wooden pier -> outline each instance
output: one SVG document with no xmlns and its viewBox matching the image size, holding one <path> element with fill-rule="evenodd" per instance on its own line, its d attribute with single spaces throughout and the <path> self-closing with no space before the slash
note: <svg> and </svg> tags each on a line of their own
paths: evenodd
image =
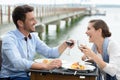
<svg viewBox="0 0 120 80">
<path fill-rule="evenodd" d="M 82 17 L 86 14 L 87 10 L 86 8 L 78 6 L 74 7 L 67 6 L 63 5 L 55 6 L 54 7 L 50 5 L 37 5 L 35 6 L 34 7 L 35 11 L 35 15 L 37 19 L 38 23 L 36 26 L 37 33 L 38 32 L 39 32 L 39 36 L 41 36 L 41 34 L 43 31 L 43 26 L 45 30 L 44 30 L 46 34 L 48 34 L 49 28 L 48 28 L 50 24 L 55 24 L 57 28 L 56 27 L 56 32 L 59 32 L 60 30 L 59 31 L 60 27 L 60 22 L 61 20 L 65 20 L 66 24 L 66 28 L 68 24 L 68 21 L 70 18 L 71 22 L 72 23 L 77 20 L 81 17 Z M 10 24 L 11 24 L 11 27 L 15 26 L 12 21 L 11 14 L 12 16 L 12 12 L 15 7 L 15 5 L 8 5 L 2 6 L 1 4 L 0 9 L 0 30 L 3 30 L 4 27 Z M 0 36 L 2 35 L 1 33 Z"/>
</svg>

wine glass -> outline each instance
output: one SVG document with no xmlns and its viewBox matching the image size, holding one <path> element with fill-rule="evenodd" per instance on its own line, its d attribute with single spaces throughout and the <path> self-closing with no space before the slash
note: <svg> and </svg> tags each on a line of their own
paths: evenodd
<svg viewBox="0 0 120 80">
<path fill-rule="evenodd" d="M 67 39 L 66 43 L 68 46 L 72 46 L 74 43 L 72 41 L 68 40 Z M 70 55 L 70 52 L 71 48 L 68 48 L 68 52 L 67 55 Z"/>
<path fill-rule="evenodd" d="M 88 41 L 84 40 L 80 39 L 82 40 L 77 40 L 77 46 L 78 48 L 83 47 L 81 45 L 87 46 L 87 42 Z"/>
<path fill-rule="evenodd" d="M 79 41 L 81 40 L 77 40 L 77 47 L 79 47 L 81 42 Z"/>
<path fill-rule="evenodd" d="M 88 41 L 84 40 L 80 39 L 82 40 L 77 40 L 77 46 L 80 47 L 80 45 L 84 45 L 87 46 L 87 42 Z"/>
</svg>

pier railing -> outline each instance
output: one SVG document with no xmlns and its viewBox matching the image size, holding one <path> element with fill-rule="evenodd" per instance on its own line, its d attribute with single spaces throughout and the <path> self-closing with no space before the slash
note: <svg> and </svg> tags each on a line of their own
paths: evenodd
<svg viewBox="0 0 120 80">
<path fill-rule="evenodd" d="M 55 5 L 57 6 L 49 5 L 39 5 L 35 6 L 34 4 L 35 14 L 36 18 L 41 18 L 39 20 L 41 21 L 45 19 L 47 18 L 45 17 L 49 17 L 49 19 L 52 15 L 52 17 L 55 16 L 59 16 L 64 14 L 65 15 L 66 14 L 67 16 L 69 12 L 70 14 L 73 13 L 75 14 L 80 12 L 81 10 L 81 12 L 86 10 L 86 8 L 80 7 L 74 7 L 68 6 L 62 5 L 64 6 L 60 5 L 60 6 Z M 12 15 L 11 17 L 12 13 L 12 12 L 16 5 L 0 5 L 0 24 L 9 23 L 13 22 L 12 21 Z"/>
</svg>

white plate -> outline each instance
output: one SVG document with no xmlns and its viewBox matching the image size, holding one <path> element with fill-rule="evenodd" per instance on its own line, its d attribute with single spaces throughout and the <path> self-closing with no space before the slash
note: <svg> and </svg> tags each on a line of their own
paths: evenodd
<svg viewBox="0 0 120 80">
<path fill-rule="evenodd" d="M 33 61 L 40 63 L 44 62 L 42 61 L 46 59 L 36 59 Z"/>
<path fill-rule="evenodd" d="M 87 65 L 91 65 L 93 63 L 87 62 L 83 62 Z"/>
<path fill-rule="evenodd" d="M 90 70 L 92 71 L 97 67 L 90 65 L 86 65 L 86 70 Z"/>
<path fill-rule="evenodd" d="M 65 60 L 61 60 L 62 62 L 62 67 L 66 69 L 76 70 L 80 70 L 78 69 L 71 69 L 71 66 L 73 63 L 74 62 L 70 63 L 71 62 L 67 63 L 69 62 Z M 85 70 L 89 70 L 93 71 L 95 68 L 95 66 L 89 65 L 87 65 L 92 63 L 86 62 L 83 64 L 85 66 Z M 46 59 L 47 60 L 52 60 L 54 59 L 49 59 L 46 58 L 42 59 L 36 59 L 33 61 L 40 63 L 44 62 L 42 61 Z"/>
<path fill-rule="evenodd" d="M 72 69 L 71 67 L 72 63 L 66 63 L 68 64 L 63 64 L 62 67 L 66 69 L 76 70 L 80 70 L 78 69 Z M 85 70 L 89 70 L 92 71 L 97 67 L 90 65 L 83 65 L 85 66 Z"/>
<path fill-rule="evenodd" d="M 53 59 L 49 59 L 46 58 L 42 59 L 36 59 L 34 60 L 35 62 L 42 63 L 44 59 L 45 60 L 55 60 Z M 64 64 L 68 62 L 64 60 L 60 60 L 62 61 L 62 64 Z"/>
<path fill-rule="evenodd" d="M 79 61 L 81 62 L 78 61 L 79 64 L 84 65 L 91 65 L 92 63 L 91 62 Z"/>
</svg>

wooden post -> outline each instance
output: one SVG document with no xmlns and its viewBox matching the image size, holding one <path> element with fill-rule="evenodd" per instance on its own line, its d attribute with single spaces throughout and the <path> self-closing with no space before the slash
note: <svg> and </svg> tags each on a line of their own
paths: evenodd
<svg viewBox="0 0 120 80">
<path fill-rule="evenodd" d="M 74 22 L 74 19 L 75 18 L 71 17 L 71 26 Z"/>
<path fill-rule="evenodd" d="M 38 17 L 38 7 L 36 5 L 36 11 L 35 14 L 36 12 L 36 17 Z"/>
<path fill-rule="evenodd" d="M 47 24 L 46 27 L 46 35 L 48 35 L 48 28 L 49 24 Z"/>
<path fill-rule="evenodd" d="M 35 27 L 37 32 L 38 32 L 38 35 L 41 40 L 42 40 L 42 34 L 44 31 L 44 29 L 45 25 L 43 24 L 39 24 L 41 25 L 38 25 Z"/>
<path fill-rule="evenodd" d="M 69 18 L 65 19 L 66 24 L 65 22 L 65 27 L 68 28 L 69 24 Z"/>
<path fill-rule="evenodd" d="M 56 25 L 57 29 L 56 27 L 56 32 L 59 33 L 60 29 L 60 24 L 59 23 Z"/>
<path fill-rule="evenodd" d="M 10 5 L 8 5 L 8 23 L 10 23 Z"/>
<path fill-rule="evenodd" d="M 3 22 L 3 18 L 2 11 L 2 4 L 0 7 L 0 24 L 4 23 Z"/>
</svg>

